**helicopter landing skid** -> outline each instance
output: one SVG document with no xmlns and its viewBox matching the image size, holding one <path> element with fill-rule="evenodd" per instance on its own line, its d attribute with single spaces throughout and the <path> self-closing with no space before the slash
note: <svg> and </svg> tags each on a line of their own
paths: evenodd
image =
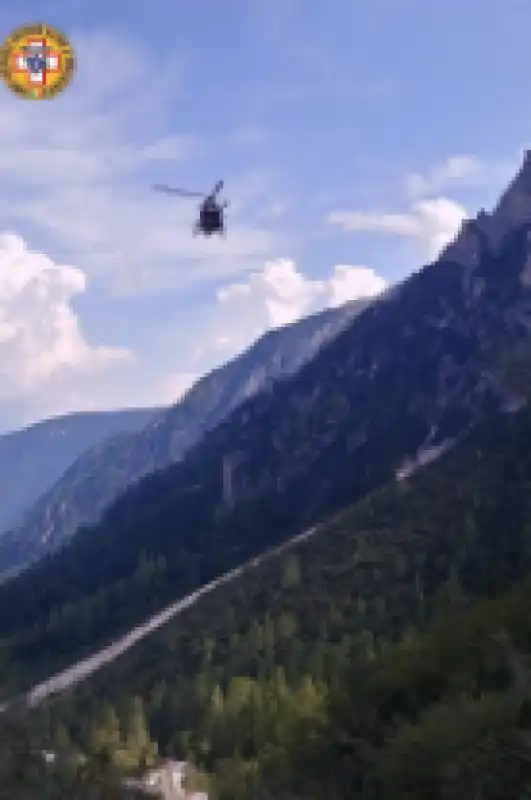
<svg viewBox="0 0 531 800">
<path fill-rule="evenodd" d="M 201 234 L 208 237 L 212 236 L 215 233 L 224 238 L 225 238 L 226 234 L 226 228 L 221 228 L 216 231 L 204 231 L 197 225 L 193 227 L 192 232 L 193 236 L 195 237 Z"/>
</svg>

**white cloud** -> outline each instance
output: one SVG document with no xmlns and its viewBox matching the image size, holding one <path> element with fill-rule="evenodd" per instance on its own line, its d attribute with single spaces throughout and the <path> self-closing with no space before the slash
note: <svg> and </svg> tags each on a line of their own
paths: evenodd
<svg viewBox="0 0 531 800">
<path fill-rule="evenodd" d="M 30 251 L 18 235 L 5 233 L 0 235 L 0 396 L 2 400 L 35 394 L 44 395 L 64 388 L 65 376 L 72 380 L 80 375 L 88 376 L 106 369 L 131 357 L 126 349 L 89 344 L 80 329 L 79 321 L 72 306 L 72 299 L 86 290 L 86 276 L 79 268 L 55 263 L 45 254 Z"/>
<path fill-rule="evenodd" d="M 439 197 L 431 199 L 425 199 L 415 202 L 407 214 L 346 211 L 331 212 L 328 217 L 329 223 L 351 233 L 374 232 L 399 236 L 416 240 L 421 244 L 423 257 L 433 259 L 437 257 L 443 247 L 453 239 L 467 213 L 465 208 L 456 202 L 446 197 Z"/>
<path fill-rule="evenodd" d="M 170 404 L 179 400 L 204 371 L 240 351 L 268 329 L 287 324 L 315 311 L 336 306 L 357 298 L 374 296 L 385 288 L 385 281 L 368 268 L 346 265 L 336 265 L 327 279 L 319 280 L 306 277 L 292 260 L 284 259 L 268 262 L 242 282 L 230 283 L 218 291 L 216 310 L 197 317 L 194 328 L 180 333 L 181 349 L 175 353 L 172 370 L 168 360 L 138 361 L 128 349 L 89 342 L 84 335 L 74 307 L 75 298 L 85 292 L 88 280 L 81 269 L 55 262 L 44 254 L 30 251 L 22 239 L 14 234 L 1 234 L 0 239 L 0 409 L 5 420 L 12 418 L 22 422 L 69 411 Z M 195 355 L 188 345 L 192 343 L 196 347 Z"/>
<path fill-rule="evenodd" d="M 328 307 L 335 307 L 352 300 L 378 295 L 386 286 L 386 282 L 371 269 L 366 267 L 343 265 L 335 266 L 328 279 L 314 280 L 305 276 L 291 259 L 279 259 L 265 264 L 263 268 L 251 274 L 245 282 L 230 284 L 218 292 L 219 316 L 207 339 L 216 349 L 234 352 L 246 346 L 255 338 L 270 329 L 291 323 L 307 315 Z M 196 358 L 204 357 L 206 347 L 196 352 Z"/>
<path fill-rule="evenodd" d="M 372 297 L 383 291 L 386 287 L 386 281 L 370 268 L 345 265 L 336 265 L 331 277 L 325 282 L 327 299 L 325 305 L 329 307 L 336 307 L 344 304 L 349 301 L 367 297 Z"/>
<path fill-rule="evenodd" d="M 409 194 L 416 197 L 437 195 L 446 190 L 450 184 L 466 180 L 476 180 L 485 174 L 484 165 L 474 155 L 456 155 L 448 157 L 441 163 L 435 165 L 424 174 L 417 172 L 409 174 L 406 178 L 406 186 Z"/>
<path fill-rule="evenodd" d="M 139 406 L 165 405 L 178 401 L 204 372 L 241 351 L 269 329 L 292 322 L 308 314 L 363 297 L 375 296 L 385 288 L 386 282 L 369 268 L 346 265 L 337 265 L 326 280 L 314 280 L 305 276 L 291 259 L 281 259 L 264 264 L 263 268 L 249 275 L 246 281 L 228 284 L 217 293 L 217 306 L 213 312 L 211 307 L 196 316 L 194 328 L 178 331 L 178 347 L 175 353 L 169 340 L 164 347 L 174 353 L 173 362 L 177 368 L 171 369 L 167 358 L 156 359 L 149 363 L 127 359 L 127 353 L 118 349 L 90 347 L 86 344 L 73 351 L 85 356 L 76 367 L 57 367 L 53 380 L 35 376 L 33 391 L 27 393 L 24 407 L 19 407 L 18 420 L 23 413 L 25 421 L 68 411 Z M 84 283 L 78 270 L 62 267 L 65 286 L 80 288 Z M 120 369 L 103 370 L 103 365 L 115 366 L 115 359 L 125 360 Z M 94 369 L 101 367 L 98 379 L 94 381 Z M 0 396 L 5 417 L 9 410 Z"/>
<path fill-rule="evenodd" d="M 201 375 L 191 372 L 175 372 L 166 376 L 158 383 L 155 386 L 151 400 L 146 399 L 145 404 L 164 405 L 169 405 L 178 401 L 198 379 Z"/>
<path fill-rule="evenodd" d="M 300 318 L 311 308 L 323 289 L 322 282 L 308 280 L 298 271 L 294 262 L 286 259 L 279 260 L 267 263 L 261 271 L 253 273 L 245 283 L 233 284 L 217 293 L 220 302 L 233 311 L 238 307 L 238 317 L 243 312 L 245 316 L 250 313 L 254 323 L 264 328 L 281 326 Z"/>
<path fill-rule="evenodd" d="M 458 203 L 448 198 L 440 197 L 439 198 L 422 200 L 415 204 L 413 208 L 413 214 L 417 217 L 419 224 L 419 230 L 418 237 L 426 243 L 428 258 L 435 259 L 446 245 L 453 240 L 459 229 L 463 220 L 467 217 L 466 209 Z"/>
<path fill-rule="evenodd" d="M 446 245 L 454 238 L 467 214 L 466 209 L 460 203 L 442 194 L 450 185 L 458 182 L 483 180 L 487 174 L 486 166 L 474 156 L 465 154 L 447 157 L 443 162 L 435 165 L 425 173 L 416 172 L 406 176 L 406 189 L 409 196 L 415 199 L 407 211 L 402 213 L 393 213 L 374 211 L 335 211 L 329 214 L 328 223 L 351 233 L 379 233 L 407 238 L 417 243 L 419 259 L 435 259 Z"/>
</svg>

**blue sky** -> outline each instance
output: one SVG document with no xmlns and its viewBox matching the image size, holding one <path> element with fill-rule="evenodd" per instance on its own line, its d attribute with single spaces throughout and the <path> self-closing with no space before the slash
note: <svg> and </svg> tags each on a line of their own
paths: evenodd
<svg viewBox="0 0 531 800">
<path fill-rule="evenodd" d="M 236 353 L 267 328 L 397 281 L 431 258 L 454 233 L 463 215 L 492 205 L 519 162 L 521 150 L 530 140 L 531 106 L 530 4 L 524 0 L 502 0 L 432 3 L 415 0 L 327 0 L 236 0 L 200 3 L 50 0 L 44 20 L 40 3 L 23 0 L 23 14 L 0 11 L 0 36 L 29 21 L 42 21 L 61 28 L 73 43 L 79 64 L 74 82 L 60 98 L 44 103 L 27 103 L 0 87 L 0 431 L 46 415 L 69 410 L 171 402 L 198 375 Z M 151 194 L 149 184 L 161 181 L 205 191 L 222 176 L 231 202 L 227 240 L 208 242 L 191 238 L 195 203 Z"/>
</svg>

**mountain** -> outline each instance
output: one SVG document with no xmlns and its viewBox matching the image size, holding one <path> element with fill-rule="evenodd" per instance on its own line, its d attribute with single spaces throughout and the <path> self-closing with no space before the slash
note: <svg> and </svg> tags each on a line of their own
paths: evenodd
<svg viewBox="0 0 531 800">
<path fill-rule="evenodd" d="M 129 432 L 138 430 L 146 425 L 156 409 L 133 409 L 120 411 L 75 413 L 54 418 L 31 425 L 21 430 L 0 436 L 0 533 L 5 530 L 29 507 L 52 486 L 83 451 L 120 432 Z"/>
<path fill-rule="evenodd" d="M 273 638 L 269 673 L 277 666 L 287 670 L 323 673 L 324 642 L 354 646 L 369 630 L 372 636 L 397 637 L 411 624 L 424 626 L 443 604 L 491 594 L 508 586 L 531 569 L 531 449 L 531 413 L 527 407 L 514 415 L 500 415 L 482 426 L 443 457 L 405 481 L 394 482 L 318 526 L 245 565 L 241 571 L 203 592 L 194 603 L 184 604 L 160 630 L 142 623 L 147 637 L 120 655 L 117 643 L 113 644 L 114 661 L 76 691 L 80 707 L 86 710 L 90 698 L 119 705 L 121 695 L 146 695 L 152 683 L 165 683 L 172 695 L 183 693 L 180 702 L 186 702 L 194 678 L 201 672 L 221 678 L 224 685 L 235 675 L 252 675 L 260 658 L 264 632 L 270 626 Z M 292 648 L 286 651 L 283 630 L 289 630 Z M 229 654 L 226 642 L 233 642 Z"/>
<path fill-rule="evenodd" d="M 76 454 L 80 456 L 56 483 L 59 473 L 53 473 L 54 480 L 48 482 L 49 490 L 0 542 L 0 572 L 15 570 L 61 545 L 79 526 L 96 522 L 109 504 L 128 486 L 150 472 L 164 468 L 176 461 L 208 430 L 214 427 L 242 401 L 269 386 L 279 377 L 292 374 L 368 304 L 369 300 L 357 300 L 338 308 L 327 310 L 265 334 L 243 354 L 198 381 L 181 402 L 152 416 L 146 428 L 99 441 L 94 447 L 79 455 L 86 448 L 80 447 Z"/>
<path fill-rule="evenodd" d="M 513 412 L 527 402 L 522 386 L 513 378 L 530 367 L 531 291 L 529 277 L 531 234 L 531 155 L 527 153 L 522 168 L 491 216 L 484 213 L 464 225 L 455 242 L 435 261 L 368 307 L 294 375 L 276 383 L 238 406 L 223 422 L 203 436 L 180 462 L 133 485 L 105 514 L 100 524 L 76 536 L 69 545 L 0 588 L 0 632 L 6 653 L 15 663 L 44 665 L 50 655 L 67 664 L 172 601 L 321 520 L 450 449 L 478 425 L 503 412 Z"/>
<path fill-rule="evenodd" d="M 394 482 L 318 527 L 313 534 L 285 551 L 248 567 L 232 580 L 224 582 L 181 611 L 177 617 L 51 706 L 50 713 L 79 747 L 87 744 L 78 735 L 102 718 L 103 709 L 114 708 L 118 716 L 132 698 L 141 699 L 148 726 L 161 751 L 174 758 L 189 757 L 216 775 L 219 784 L 228 778 L 225 760 L 230 758 L 233 770 L 260 762 L 260 773 L 271 778 L 267 757 L 287 747 L 285 697 L 307 713 L 309 700 L 318 700 L 320 692 L 342 685 L 346 667 L 350 676 L 345 698 L 352 716 L 330 721 L 326 746 L 330 767 L 352 770 L 359 780 L 360 764 L 345 765 L 329 743 L 339 744 L 341 727 L 348 723 L 351 730 L 365 718 L 355 713 L 369 679 L 375 709 L 384 713 L 385 696 L 375 690 L 383 675 L 422 724 L 421 713 L 434 710 L 437 696 L 456 695 L 479 679 L 484 690 L 493 678 L 502 689 L 499 660 L 482 665 L 480 647 L 503 626 L 520 648 L 531 644 L 531 624 L 527 612 L 531 583 L 506 606 L 502 617 L 493 603 L 478 614 L 467 610 L 478 596 L 493 596 L 531 570 L 531 411 L 527 407 L 514 415 L 500 414 L 476 430 L 453 450 L 406 481 Z M 423 631 L 442 613 L 460 613 L 432 635 L 418 637 L 414 630 Z M 392 734 L 390 722 L 380 718 L 375 731 Z M 407 629 L 407 646 L 389 649 L 390 640 L 401 639 Z M 307 719 L 316 742 L 320 719 Z M 477 661 L 469 657 L 471 640 L 477 649 Z M 390 737 L 376 737 L 375 745 L 380 749 Z M 418 651 L 428 653 L 429 660 L 419 662 Z M 390 785 L 382 797 L 396 797 Z M 460 727 L 454 719 L 453 734 L 459 736 Z M 514 607 L 515 600 L 524 598 L 527 604 Z M 373 771 L 370 763 L 361 761 L 366 772 Z M 267 708 L 274 710 L 274 719 L 268 719 Z M 337 796 L 322 790 L 318 797 Z M 360 669 L 368 659 L 369 671 Z M 342 785 L 354 787 L 352 778 Z"/>
</svg>

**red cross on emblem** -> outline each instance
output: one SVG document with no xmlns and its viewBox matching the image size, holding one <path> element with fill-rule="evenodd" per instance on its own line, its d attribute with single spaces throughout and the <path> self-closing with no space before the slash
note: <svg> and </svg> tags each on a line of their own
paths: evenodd
<svg viewBox="0 0 531 800">
<path fill-rule="evenodd" d="M 53 75 L 60 74 L 63 68 L 62 61 L 62 55 L 60 51 L 52 49 L 45 38 L 38 39 L 28 38 L 24 46 L 12 52 L 11 57 L 12 60 L 11 67 L 12 74 L 25 75 L 26 79 L 26 86 L 36 88 L 34 89 L 43 88 L 47 85 L 47 79 L 48 75 Z M 42 52 L 43 56 L 43 63 L 38 69 L 34 70 L 31 66 L 31 52 L 37 53 Z"/>
</svg>

